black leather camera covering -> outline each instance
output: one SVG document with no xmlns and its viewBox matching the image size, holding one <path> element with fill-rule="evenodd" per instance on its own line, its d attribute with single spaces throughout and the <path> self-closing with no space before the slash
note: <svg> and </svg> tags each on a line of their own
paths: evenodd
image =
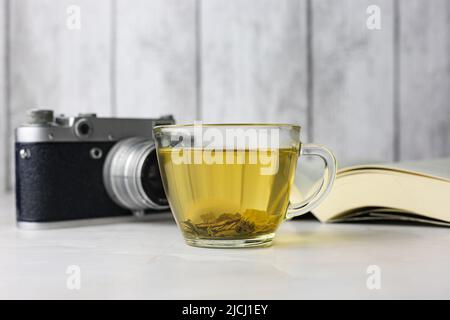
<svg viewBox="0 0 450 320">
<path fill-rule="evenodd" d="M 115 142 L 54 142 L 52 143 L 16 143 L 15 147 L 16 167 L 16 194 L 17 220 L 31 222 L 48 222 L 92 218 L 111 217 L 131 215 L 131 211 L 121 208 L 112 201 L 106 192 L 103 182 L 103 166 L 106 156 Z M 91 148 L 100 148 L 103 152 L 103 156 L 99 159 L 93 159 L 90 155 Z M 30 151 L 30 157 L 25 159 L 21 158 L 19 153 L 24 147 Z"/>
</svg>

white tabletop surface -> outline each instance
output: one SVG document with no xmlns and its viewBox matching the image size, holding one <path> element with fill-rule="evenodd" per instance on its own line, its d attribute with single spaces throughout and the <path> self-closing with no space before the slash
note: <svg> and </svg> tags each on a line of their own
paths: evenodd
<svg viewBox="0 0 450 320">
<path fill-rule="evenodd" d="M 185 245 L 177 228 L 170 216 L 152 221 L 123 223 L 51 230 L 29 231 L 16 229 L 13 195 L 0 196 L 0 298 L 13 299 L 55 298 L 60 299 L 103 299 L 285 299 L 336 298 L 450 298 L 450 229 L 438 227 L 356 224 L 321 224 L 315 221 L 287 221 L 279 230 L 274 245 L 268 248 L 250 249 L 210 249 L 196 248 Z M 378 265 L 380 278 L 380 289 L 368 289 L 366 282 L 368 278 L 367 268 L 372 265 Z M 67 269 L 72 265 L 78 266 L 80 273 L 80 289 L 69 289 Z"/>
</svg>

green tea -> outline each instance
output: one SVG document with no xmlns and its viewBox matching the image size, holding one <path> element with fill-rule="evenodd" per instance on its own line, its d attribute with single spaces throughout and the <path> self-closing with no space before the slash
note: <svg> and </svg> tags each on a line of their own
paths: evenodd
<svg viewBox="0 0 450 320">
<path fill-rule="evenodd" d="M 212 163 L 204 160 L 211 155 L 211 151 L 192 148 L 179 149 L 175 148 L 159 148 L 158 157 L 163 181 L 168 199 L 176 220 L 186 239 L 199 239 L 222 240 L 246 239 L 274 233 L 285 216 L 289 201 L 290 190 L 293 180 L 298 158 L 298 148 L 277 149 L 273 151 L 249 150 L 234 150 L 212 151 L 216 162 Z M 277 161 L 275 169 L 268 174 L 266 156 Z M 180 157 L 190 160 L 182 163 L 178 161 Z M 266 157 L 261 157 L 264 152 Z"/>
</svg>

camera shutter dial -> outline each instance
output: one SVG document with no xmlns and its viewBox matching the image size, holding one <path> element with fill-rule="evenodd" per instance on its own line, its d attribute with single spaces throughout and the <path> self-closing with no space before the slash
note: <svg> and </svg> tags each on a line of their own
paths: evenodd
<svg viewBox="0 0 450 320">
<path fill-rule="evenodd" d="M 27 123 L 33 125 L 44 125 L 50 123 L 52 123 L 54 119 L 54 114 L 52 110 L 42 109 L 32 109 L 27 112 Z"/>
</svg>

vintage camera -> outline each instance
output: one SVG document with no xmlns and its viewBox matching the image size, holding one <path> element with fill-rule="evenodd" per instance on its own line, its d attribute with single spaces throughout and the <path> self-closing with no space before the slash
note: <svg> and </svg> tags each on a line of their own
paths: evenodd
<svg viewBox="0 0 450 320">
<path fill-rule="evenodd" d="M 71 221 L 68 225 L 99 222 L 105 222 L 111 218 L 141 216 L 157 212 L 168 211 L 168 204 L 163 188 L 158 166 L 153 136 L 153 127 L 157 125 L 174 124 L 172 115 L 154 119 L 99 118 L 94 114 L 80 114 L 76 117 L 54 116 L 53 111 L 37 109 L 29 111 L 27 123 L 17 128 L 15 134 L 16 184 L 16 201 L 18 226 L 32 228 L 64 226 Z"/>
</svg>

